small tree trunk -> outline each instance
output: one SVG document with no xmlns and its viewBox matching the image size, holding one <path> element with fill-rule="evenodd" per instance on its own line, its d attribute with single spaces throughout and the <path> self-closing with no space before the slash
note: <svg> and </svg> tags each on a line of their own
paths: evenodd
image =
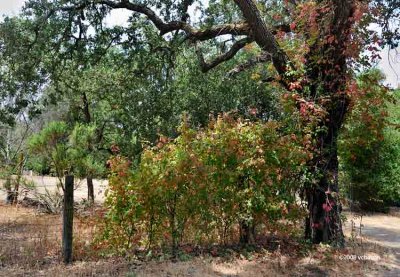
<svg viewBox="0 0 400 277">
<path fill-rule="evenodd" d="M 87 181 L 88 195 L 88 202 L 93 203 L 94 203 L 94 190 L 93 181 L 92 177 L 87 177 Z"/>
<path fill-rule="evenodd" d="M 7 190 L 6 203 L 9 204 L 13 204 L 15 200 L 16 196 L 15 198 L 15 194 L 14 191 L 10 189 L 11 190 Z"/>
<path fill-rule="evenodd" d="M 240 244 L 249 244 L 254 243 L 255 239 L 255 224 L 254 226 L 253 222 L 249 222 L 244 220 L 240 222 Z"/>
<path fill-rule="evenodd" d="M 22 153 L 19 155 L 19 159 L 17 167 L 17 177 L 15 181 L 14 188 L 14 192 L 13 190 L 10 196 L 11 200 L 11 204 L 16 204 L 18 203 L 19 189 L 22 177 L 23 172 L 24 156 Z"/>
<path fill-rule="evenodd" d="M 11 202 L 12 204 L 16 204 L 18 203 L 19 189 L 20 184 L 21 180 L 21 176 L 20 173 L 17 177 L 16 182 L 14 187 L 14 191 L 12 193 L 12 198 Z"/>
</svg>

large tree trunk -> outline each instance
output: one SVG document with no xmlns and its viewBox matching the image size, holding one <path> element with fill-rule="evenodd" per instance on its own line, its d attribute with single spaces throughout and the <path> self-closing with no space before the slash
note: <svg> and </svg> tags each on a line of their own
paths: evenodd
<svg viewBox="0 0 400 277">
<path fill-rule="evenodd" d="M 348 78 L 348 74 L 346 50 L 350 40 L 350 34 L 353 22 L 353 16 L 355 7 L 354 0 L 331 0 L 329 4 L 333 12 L 329 17 L 321 12 L 318 20 L 321 27 L 318 40 L 312 45 L 306 59 L 306 72 L 310 94 L 310 99 L 330 99 L 326 104 L 317 103 L 321 105 L 328 114 L 320 125 L 324 131 L 317 132 L 315 136 L 317 143 L 317 152 L 310 165 L 316 178 L 316 183 L 310 184 L 305 188 L 305 194 L 308 205 L 309 216 L 306 220 L 305 236 L 314 243 L 329 242 L 341 246 L 344 242 L 342 227 L 340 216 L 341 208 L 339 200 L 337 143 L 339 131 L 343 123 L 345 114 L 348 109 L 348 98 L 346 92 L 346 85 Z"/>
<path fill-rule="evenodd" d="M 316 131 L 315 136 L 318 150 L 310 165 L 317 180 L 316 184 L 308 184 L 305 195 L 308 202 L 309 216 L 306 222 L 306 237 L 310 238 L 314 243 L 335 241 L 342 245 L 343 239 L 342 227 L 340 220 L 340 205 L 338 201 L 338 169 L 337 146 L 338 132 L 343 122 L 348 105 L 347 97 L 345 92 L 347 79 L 347 56 L 346 52 L 350 39 L 350 33 L 354 20 L 355 0 L 317 0 L 319 7 L 315 11 L 318 15 L 315 22 L 310 21 L 310 33 L 305 36 L 314 37 L 317 29 L 318 37 L 310 47 L 305 63 L 306 75 L 301 81 L 305 91 L 296 90 L 306 100 L 319 105 L 327 112 L 327 116 L 320 125 L 324 131 Z M 254 0 L 234 0 L 242 12 L 244 17 L 250 26 L 256 43 L 265 51 L 271 54 L 273 63 L 285 86 L 290 90 L 290 85 L 294 80 L 287 76 L 292 74 L 287 74 L 292 68 L 289 58 L 281 49 L 274 37 L 262 18 Z"/>
<path fill-rule="evenodd" d="M 327 150 L 323 156 L 324 162 L 321 162 L 316 170 L 315 175 L 320 176 L 318 179 L 317 184 L 313 184 L 306 189 L 306 193 L 309 215 L 306 221 L 306 230 L 305 234 L 307 239 L 309 239 L 314 243 L 329 242 L 339 246 L 343 246 L 344 240 L 340 216 L 341 210 L 341 206 L 338 197 L 339 188 L 338 185 L 338 165 L 337 152 L 335 148 L 325 150 Z"/>
</svg>

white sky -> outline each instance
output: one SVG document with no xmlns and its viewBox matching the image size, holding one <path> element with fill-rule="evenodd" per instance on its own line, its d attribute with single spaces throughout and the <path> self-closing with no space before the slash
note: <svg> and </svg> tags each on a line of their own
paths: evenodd
<svg viewBox="0 0 400 277">
<path fill-rule="evenodd" d="M 1 15 L 5 14 L 10 15 L 16 14 L 18 11 L 22 6 L 24 2 L 24 0 L 0 0 L 0 13 Z"/>
<path fill-rule="evenodd" d="M 400 47 L 398 53 L 393 50 L 388 54 L 388 49 L 383 50 L 380 54 L 383 60 L 379 63 L 378 67 L 383 70 L 383 71 L 386 76 L 386 83 L 393 87 L 400 87 Z M 25 0 L 0 0 L 0 15 L 16 15 L 23 4 Z M 121 9 L 119 10 L 115 10 L 111 13 L 107 19 L 107 23 L 111 25 L 122 25 L 126 24 L 127 19 L 131 12 Z M 392 62 L 390 67 L 389 58 Z"/>
</svg>

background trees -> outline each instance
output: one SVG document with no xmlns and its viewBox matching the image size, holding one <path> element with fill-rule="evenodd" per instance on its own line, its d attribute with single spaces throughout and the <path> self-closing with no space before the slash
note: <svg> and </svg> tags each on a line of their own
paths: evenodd
<svg viewBox="0 0 400 277">
<path fill-rule="evenodd" d="M 381 73 L 375 69 L 361 74 L 358 78 L 358 87 L 352 96 L 354 105 L 347 119 L 341 139 L 340 152 L 343 174 L 343 184 L 350 200 L 356 202 L 351 204 L 355 208 L 372 211 L 385 211 L 389 205 L 399 201 L 400 190 L 399 183 L 399 131 L 398 126 L 399 116 L 396 108 L 399 98 L 398 90 L 391 92 L 378 83 L 383 80 Z"/>
</svg>

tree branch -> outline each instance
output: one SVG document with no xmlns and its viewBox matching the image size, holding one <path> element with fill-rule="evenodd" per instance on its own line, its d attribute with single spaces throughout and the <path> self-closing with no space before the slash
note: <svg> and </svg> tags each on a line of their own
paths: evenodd
<svg viewBox="0 0 400 277">
<path fill-rule="evenodd" d="M 233 44 L 231 48 L 226 52 L 217 57 L 213 60 L 210 62 L 206 62 L 202 53 L 200 49 L 196 49 L 196 53 L 198 57 L 202 71 L 202 72 L 206 72 L 210 70 L 223 62 L 227 61 L 235 56 L 237 52 L 245 46 L 253 41 L 253 39 L 249 38 L 246 38 L 239 40 Z"/>
<path fill-rule="evenodd" d="M 192 32 L 188 33 L 188 39 L 194 40 L 197 41 L 203 41 L 208 40 L 214 38 L 218 36 L 227 35 L 227 34 L 234 35 L 250 36 L 251 32 L 250 28 L 248 24 L 243 22 L 239 22 L 241 23 L 223 24 L 219 25 L 210 27 L 210 28 L 202 30 L 192 30 Z"/>
<path fill-rule="evenodd" d="M 98 4 L 105 5 L 113 9 L 125 9 L 145 15 L 155 26 L 160 31 L 160 35 L 164 35 L 171 32 L 182 30 L 187 34 L 187 38 L 196 41 L 203 41 L 214 38 L 218 36 L 230 34 L 233 35 L 250 35 L 251 31 L 248 24 L 241 22 L 229 24 L 223 24 L 211 27 L 203 30 L 194 28 L 186 22 L 186 17 L 184 16 L 182 21 L 174 21 L 166 22 L 151 9 L 145 5 L 134 3 L 124 0 L 117 2 L 110 0 L 95 0 L 92 2 L 88 1 L 76 6 L 69 6 L 61 8 L 62 11 L 66 11 L 81 10 L 87 7 L 91 4 Z M 192 1 L 188 0 L 184 0 L 182 9 L 187 9 Z"/>
<path fill-rule="evenodd" d="M 250 59 L 247 61 L 243 63 L 238 65 L 232 69 L 228 72 L 228 76 L 232 77 L 260 63 L 264 63 L 267 62 L 272 61 L 272 56 L 270 53 L 264 52 L 259 55 Z"/>
<path fill-rule="evenodd" d="M 288 80 L 287 71 L 295 69 L 286 53 L 280 47 L 273 34 L 280 32 L 291 32 L 290 26 L 283 25 L 267 28 L 254 1 L 255 0 L 234 0 L 237 5 L 244 15 L 245 22 L 241 22 L 217 25 L 204 29 L 197 29 L 186 22 L 187 17 L 183 16 L 182 20 L 166 22 L 153 10 L 144 4 L 130 2 L 129 0 L 114 1 L 112 0 L 94 0 L 92 1 L 85 1 L 81 4 L 76 6 L 71 6 L 62 8 L 63 11 L 67 11 L 83 9 L 91 5 L 105 5 L 112 9 L 125 9 L 145 15 L 155 26 L 160 32 L 160 36 L 175 31 L 181 31 L 185 32 L 188 40 L 194 41 L 205 41 L 222 35 L 245 36 L 250 37 L 256 41 L 263 51 L 270 53 L 270 57 L 278 73 L 285 82 L 289 83 L 294 80 Z M 200 59 L 203 71 L 207 71 L 221 63 L 231 58 L 245 45 L 249 42 L 248 38 L 236 42 L 229 51 L 223 54 L 210 63 L 205 62 L 204 58 Z M 183 13 L 190 6 L 193 1 L 189 0 L 184 0 L 181 8 Z M 289 77 L 293 79 L 296 77 Z"/>
<path fill-rule="evenodd" d="M 286 79 L 286 72 L 291 69 L 294 69 L 293 65 L 290 60 L 286 53 L 281 49 L 272 32 L 266 25 L 254 1 L 255 0 L 234 0 L 237 5 L 242 12 L 244 17 L 249 25 L 251 29 L 256 42 L 263 50 L 271 54 L 273 63 L 275 68 L 282 78 Z"/>
</svg>

